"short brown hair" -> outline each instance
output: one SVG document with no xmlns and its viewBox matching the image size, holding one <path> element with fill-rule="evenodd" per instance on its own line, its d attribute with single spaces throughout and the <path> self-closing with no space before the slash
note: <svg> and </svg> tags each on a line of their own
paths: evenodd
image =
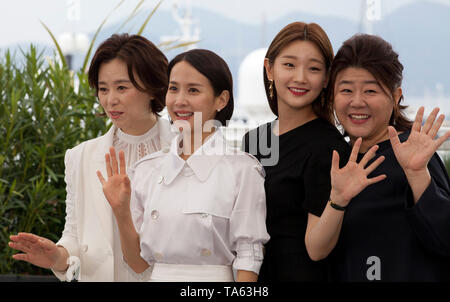
<svg viewBox="0 0 450 302">
<path fill-rule="evenodd" d="M 399 55 L 393 50 L 392 45 L 380 37 L 374 35 L 362 34 L 356 34 L 344 42 L 336 55 L 331 68 L 328 90 L 328 99 L 334 104 L 334 87 L 338 74 L 347 68 L 352 67 L 363 68 L 372 74 L 377 81 L 385 86 L 389 91 L 384 92 L 391 97 L 394 103 L 394 108 L 389 123 L 392 126 L 398 131 L 406 131 L 411 128 L 412 122 L 406 117 L 404 110 L 409 106 L 399 105 L 404 97 L 401 95 L 398 105 L 394 100 L 394 91 L 401 86 L 403 78 L 403 66 L 398 59 Z"/>
<path fill-rule="evenodd" d="M 110 61 L 116 58 L 120 59 L 126 63 L 128 67 L 128 74 L 131 82 L 138 90 L 148 93 L 155 98 L 150 102 L 150 107 L 153 113 L 157 114 L 163 110 L 165 106 L 165 97 L 168 85 L 167 71 L 168 61 L 165 55 L 151 42 L 147 39 L 139 35 L 115 34 L 100 44 L 94 55 L 89 68 L 88 75 L 89 85 L 96 90 L 98 96 L 98 76 L 101 65 Z M 145 87 L 140 87 L 136 81 L 133 72 L 135 72 Z"/>
<path fill-rule="evenodd" d="M 325 62 L 327 75 L 328 75 L 334 54 L 331 42 L 323 29 L 317 24 L 313 23 L 293 22 L 284 27 L 275 37 L 267 50 L 266 57 L 272 65 L 280 52 L 291 43 L 298 40 L 311 42 L 317 46 L 323 55 Z M 324 103 L 321 102 L 321 95 L 312 103 L 312 107 L 316 115 L 332 123 L 333 117 L 332 112 L 332 107 L 326 98 Z M 273 98 L 270 97 L 269 87 L 270 83 L 264 67 L 264 84 L 267 98 L 271 109 L 274 114 L 278 117 L 277 93 L 275 87 L 273 87 Z"/>
</svg>

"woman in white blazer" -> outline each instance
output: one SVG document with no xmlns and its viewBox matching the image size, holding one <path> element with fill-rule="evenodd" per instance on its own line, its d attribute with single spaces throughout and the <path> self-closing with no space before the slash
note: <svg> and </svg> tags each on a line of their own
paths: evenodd
<svg viewBox="0 0 450 302">
<path fill-rule="evenodd" d="M 67 151 L 65 156 L 66 206 L 66 221 L 62 236 L 56 244 L 45 238 L 30 233 L 21 233 L 11 236 L 9 246 L 22 252 L 13 256 L 14 259 L 26 261 L 38 266 L 51 269 L 61 281 L 72 279 L 70 273 L 73 268 L 69 264 L 79 264 L 79 281 L 136 281 L 147 278 L 148 273 L 136 274 L 124 264 L 117 225 L 113 217 L 112 210 L 104 196 L 96 175 L 97 170 L 104 171 L 104 154 L 108 152 L 111 146 L 126 153 L 128 167 L 146 155 L 168 147 L 173 136 L 169 122 L 157 115 L 165 108 L 165 96 L 168 84 L 167 73 L 167 60 L 163 53 L 151 42 L 141 36 L 124 34 L 112 36 L 101 44 L 94 55 L 88 73 L 90 86 L 95 88 L 100 103 L 113 125 L 105 135 L 85 142 Z"/>
</svg>

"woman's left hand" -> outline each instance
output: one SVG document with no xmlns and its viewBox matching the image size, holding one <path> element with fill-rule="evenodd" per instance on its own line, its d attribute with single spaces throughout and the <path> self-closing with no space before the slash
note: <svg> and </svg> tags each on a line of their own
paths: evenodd
<svg viewBox="0 0 450 302">
<path fill-rule="evenodd" d="M 420 173 L 427 170 L 427 165 L 430 159 L 443 142 L 445 142 L 450 136 L 450 131 L 448 131 L 443 135 L 435 140 L 435 138 L 444 120 L 445 116 L 442 113 L 436 121 L 436 118 L 440 108 L 436 108 L 431 112 L 424 125 L 422 127 L 422 123 L 424 112 L 424 108 L 423 106 L 419 108 L 408 139 L 405 142 L 401 143 L 398 137 L 396 130 L 391 126 L 388 127 L 389 136 L 393 150 L 398 162 L 405 172 L 406 175 L 411 175 L 415 173 Z"/>
<path fill-rule="evenodd" d="M 112 209 L 117 218 L 124 215 L 128 216 L 130 210 L 131 188 L 130 181 L 126 173 L 126 164 L 123 150 L 119 152 L 119 162 L 118 164 L 115 150 L 112 146 L 110 149 L 110 153 L 105 155 L 106 169 L 108 178 L 106 181 L 105 179 L 100 171 L 97 171 L 97 175 L 102 185 L 104 194 Z"/>
</svg>

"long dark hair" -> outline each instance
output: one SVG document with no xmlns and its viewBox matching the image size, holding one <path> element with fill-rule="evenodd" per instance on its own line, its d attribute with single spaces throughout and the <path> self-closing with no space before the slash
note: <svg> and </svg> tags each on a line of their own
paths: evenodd
<svg viewBox="0 0 450 302">
<path fill-rule="evenodd" d="M 392 126 L 398 131 L 406 131 L 412 128 L 412 123 L 406 116 L 404 110 L 408 107 L 400 104 L 404 98 L 402 94 L 397 105 L 394 99 L 394 91 L 401 86 L 403 78 L 403 66 L 398 59 L 399 55 L 393 50 L 392 45 L 380 37 L 374 35 L 362 34 L 357 34 L 345 41 L 337 53 L 332 64 L 328 88 L 328 98 L 333 104 L 335 95 L 334 88 L 338 74 L 345 69 L 351 67 L 363 68 L 372 74 L 378 82 L 383 84 L 389 91 L 384 92 L 390 96 L 394 104 L 392 114 L 389 123 Z"/>
</svg>

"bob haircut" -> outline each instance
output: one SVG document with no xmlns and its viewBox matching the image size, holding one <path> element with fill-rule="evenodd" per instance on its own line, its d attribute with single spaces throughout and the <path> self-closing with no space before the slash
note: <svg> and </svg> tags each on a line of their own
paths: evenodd
<svg viewBox="0 0 450 302">
<path fill-rule="evenodd" d="M 301 22 L 293 22 L 284 27 L 275 37 L 267 50 L 266 57 L 269 61 L 270 66 L 274 64 L 275 60 L 282 50 L 291 43 L 298 40 L 311 42 L 318 47 L 324 59 L 326 67 L 326 75 L 328 76 L 334 54 L 332 45 L 326 33 L 318 24 L 312 23 L 308 24 Z M 323 99 L 323 95 L 319 95 L 312 103 L 312 107 L 315 114 L 333 124 L 333 110 L 332 105 L 327 98 Z M 263 68 L 264 85 L 268 102 L 273 113 L 278 117 L 277 93 L 274 85 L 273 89 L 273 98 L 270 98 L 269 86 L 270 84 L 265 68 Z"/>
<path fill-rule="evenodd" d="M 215 97 L 220 96 L 221 93 L 226 90 L 229 92 L 230 97 L 227 104 L 220 112 L 216 113 L 215 119 L 220 122 L 222 126 L 227 126 L 227 120 L 231 119 L 234 109 L 233 84 L 232 75 L 226 62 L 218 55 L 211 51 L 203 49 L 194 49 L 185 52 L 178 55 L 169 63 L 167 76 L 170 78 L 171 71 L 176 64 L 184 61 L 188 63 L 208 79 L 214 91 Z"/>
<path fill-rule="evenodd" d="M 165 97 L 168 85 L 167 71 L 168 61 L 166 57 L 154 44 L 144 37 L 137 35 L 119 34 L 121 35 L 114 34 L 99 46 L 94 55 L 89 68 L 88 75 L 89 85 L 96 90 L 96 94 L 98 97 L 98 76 L 101 65 L 117 58 L 126 63 L 130 80 L 137 89 L 154 97 L 149 101 L 150 110 L 157 115 L 165 108 Z M 134 72 L 139 78 L 145 87 L 140 87 L 134 78 Z"/>
<path fill-rule="evenodd" d="M 350 67 L 362 68 L 371 73 L 378 82 L 389 90 L 384 92 L 391 98 L 394 103 L 393 110 L 389 123 L 392 126 L 398 131 L 406 131 L 411 129 L 413 123 L 406 117 L 404 110 L 409 106 L 399 105 L 404 98 L 402 94 L 398 103 L 394 102 L 394 91 L 401 86 L 403 77 L 403 66 L 398 59 L 399 55 L 393 50 L 392 45 L 380 37 L 374 35 L 362 34 L 357 34 L 345 41 L 337 53 L 333 62 L 330 74 L 328 93 L 327 99 L 334 103 L 334 88 L 337 77 L 340 72 Z"/>
</svg>

